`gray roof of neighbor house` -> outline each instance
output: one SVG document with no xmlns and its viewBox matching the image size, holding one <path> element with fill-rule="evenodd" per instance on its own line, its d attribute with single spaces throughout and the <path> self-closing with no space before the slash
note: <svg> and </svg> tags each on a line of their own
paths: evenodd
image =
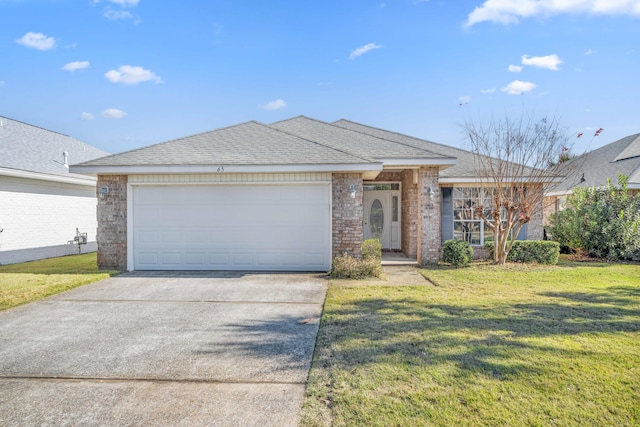
<svg viewBox="0 0 640 427">
<path fill-rule="evenodd" d="M 474 160 L 474 154 L 469 151 L 397 133 L 342 119 L 331 123 L 336 126 L 387 140 L 392 141 L 429 152 L 439 153 L 444 157 L 457 158 L 457 163 L 453 166 L 443 170 L 439 173 L 441 178 L 470 178 L 475 177 Z"/>
<path fill-rule="evenodd" d="M 371 160 L 360 157 L 293 135 L 254 121 L 240 124 L 161 143 L 89 161 L 76 166 L 135 166 L 234 165 L 248 165 L 337 164 L 361 164 L 372 163 Z"/>
<path fill-rule="evenodd" d="M 5 175 L 10 173 L 32 173 L 49 175 L 53 177 L 71 178 L 85 180 L 91 180 L 87 176 L 70 173 L 68 169 L 64 164 L 64 157 L 63 152 L 67 153 L 68 163 L 82 162 L 104 156 L 108 153 L 68 136 L 8 118 L 0 116 L 0 175 Z"/>
<path fill-rule="evenodd" d="M 432 160 L 434 164 L 450 165 L 455 163 L 455 156 L 446 155 L 430 150 L 423 146 L 412 145 L 405 142 L 365 133 L 340 126 L 323 122 L 303 116 L 300 116 L 271 124 L 270 127 L 278 129 L 354 155 L 376 161 L 384 160 L 385 165 L 391 163 L 395 160 L 407 165 L 412 161 L 416 162 L 420 160 Z"/>
<path fill-rule="evenodd" d="M 609 179 L 614 186 L 618 181 L 618 174 L 629 176 L 629 188 L 640 188 L 640 133 L 625 137 L 619 140 L 579 156 L 565 163 L 563 170 L 566 176 L 563 182 L 553 188 L 549 193 L 566 193 L 577 187 L 604 187 Z"/>
</svg>

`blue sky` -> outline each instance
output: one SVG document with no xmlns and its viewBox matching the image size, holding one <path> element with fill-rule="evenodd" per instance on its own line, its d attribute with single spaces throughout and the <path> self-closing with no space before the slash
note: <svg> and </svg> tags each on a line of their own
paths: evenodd
<svg viewBox="0 0 640 427">
<path fill-rule="evenodd" d="M 0 0 L 0 115 L 64 133 L 113 153 L 248 121 L 271 122 L 303 114 L 327 122 L 343 118 L 451 145 L 466 147 L 459 125 L 466 121 L 483 122 L 492 116 L 555 115 L 575 143 L 574 152 L 580 153 L 640 131 L 640 0 L 435 0 L 265 1 L 221 0 L 182 2 L 156 0 Z M 605 129 L 596 139 L 592 136 L 597 128 Z M 572 138 L 580 132 L 585 134 L 580 140 Z"/>
</svg>

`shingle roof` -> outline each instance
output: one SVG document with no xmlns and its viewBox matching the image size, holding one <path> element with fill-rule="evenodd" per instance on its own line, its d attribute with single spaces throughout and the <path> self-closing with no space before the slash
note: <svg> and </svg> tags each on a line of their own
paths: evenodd
<svg viewBox="0 0 640 427">
<path fill-rule="evenodd" d="M 82 163 L 76 166 L 165 166 L 214 165 L 283 165 L 326 164 L 354 164 L 371 163 L 371 161 L 300 137 L 289 134 L 255 121 L 245 123 L 194 135 Z"/>
<path fill-rule="evenodd" d="M 450 146 L 397 133 L 342 119 L 332 123 L 333 125 L 368 135 L 374 136 L 424 150 L 428 152 L 440 153 L 444 157 L 450 157 L 457 158 L 457 164 L 440 172 L 440 177 L 461 177 L 468 178 L 475 177 L 474 162 L 474 155 L 472 152 Z"/>
<path fill-rule="evenodd" d="M 566 173 L 566 179 L 551 191 L 556 192 L 566 192 L 576 187 L 600 187 L 606 185 L 609 178 L 614 185 L 618 179 L 618 173 L 629 177 L 629 183 L 640 187 L 640 133 L 626 137 L 577 157 L 567 162 L 562 170 Z"/>
<path fill-rule="evenodd" d="M 281 130 L 354 155 L 372 160 L 393 159 L 419 159 L 452 160 L 453 156 L 449 156 L 421 147 L 381 136 L 376 136 L 341 126 L 323 122 L 303 116 L 300 116 L 271 124 L 270 127 Z"/>
<path fill-rule="evenodd" d="M 108 153 L 68 136 L 4 117 L 0 116 L 0 168 L 59 176 L 87 179 L 84 175 L 71 174 L 64 165 L 63 151 L 68 153 L 68 163 L 81 162 L 104 156 Z"/>
</svg>

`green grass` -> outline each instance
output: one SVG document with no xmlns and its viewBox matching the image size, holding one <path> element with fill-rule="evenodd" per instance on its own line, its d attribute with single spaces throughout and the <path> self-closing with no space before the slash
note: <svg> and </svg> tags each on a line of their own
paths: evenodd
<svg viewBox="0 0 640 427">
<path fill-rule="evenodd" d="M 302 425 L 433 426 L 625 426 L 640 425 L 640 265 L 580 264 L 566 262 L 556 266 L 508 265 L 501 268 L 478 263 L 467 269 L 436 268 L 422 271 L 434 286 L 344 286 L 344 281 L 330 283 L 304 404 Z"/>
<path fill-rule="evenodd" d="M 118 272 L 112 271 L 98 271 L 95 252 L 86 254 L 47 259 L 18 264 L 0 266 L 0 311 L 30 302 L 109 277 Z"/>
</svg>

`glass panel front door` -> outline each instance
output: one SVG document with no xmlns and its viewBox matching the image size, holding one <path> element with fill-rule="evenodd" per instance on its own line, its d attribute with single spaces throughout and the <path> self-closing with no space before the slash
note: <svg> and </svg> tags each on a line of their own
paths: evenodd
<svg viewBox="0 0 640 427">
<path fill-rule="evenodd" d="M 371 233 L 374 238 L 380 239 L 384 230 L 384 211 L 382 203 L 379 199 L 375 199 L 372 204 L 370 209 L 369 222 Z"/>
</svg>

